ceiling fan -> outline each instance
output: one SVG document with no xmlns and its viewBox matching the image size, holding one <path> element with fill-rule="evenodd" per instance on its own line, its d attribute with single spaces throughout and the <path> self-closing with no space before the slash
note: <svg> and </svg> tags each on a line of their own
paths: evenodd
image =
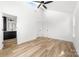
<svg viewBox="0 0 79 59">
<path fill-rule="evenodd" d="M 35 1 L 33 2 L 40 3 L 37 7 L 37 8 L 41 8 L 39 7 L 42 6 L 46 9 L 48 8 L 44 5 L 47 4 L 54 2 L 52 1 Z"/>
</svg>

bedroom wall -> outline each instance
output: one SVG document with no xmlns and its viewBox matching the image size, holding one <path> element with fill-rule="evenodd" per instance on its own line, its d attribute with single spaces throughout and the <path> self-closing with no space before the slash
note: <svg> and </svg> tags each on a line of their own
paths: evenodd
<svg viewBox="0 0 79 59">
<path fill-rule="evenodd" d="M 49 37 L 62 40 L 68 41 L 72 41 L 73 43 L 73 16 L 72 15 L 74 10 L 76 6 L 76 3 L 78 2 L 74 1 L 58 1 L 51 3 L 47 5 L 45 5 L 49 8 L 45 11 L 44 11 L 43 15 L 44 13 L 42 23 L 43 23 L 42 26 L 42 30 L 41 31 L 43 36 Z"/>
<path fill-rule="evenodd" d="M 76 50 L 79 56 L 79 2 L 78 2 L 74 11 L 73 15 L 74 25 L 75 23 L 74 28 L 74 35 L 75 35 L 73 39 L 74 39 L 73 42 Z"/>
<path fill-rule="evenodd" d="M 0 18 L 2 18 L 2 14 L 4 13 L 9 14 L 15 16 L 17 16 L 17 43 L 19 44 L 27 41 L 32 40 L 32 39 L 37 37 L 39 30 L 38 29 L 39 25 L 36 23 L 40 22 L 37 20 L 41 18 L 41 16 L 39 16 L 40 14 L 35 12 L 35 11 L 31 9 L 28 7 L 27 6 L 24 2 L 0 2 L 0 14 L 1 14 Z M 2 20 L 0 20 L 0 47 L 2 47 L 2 45 L 3 37 L 1 33 L 3 25 L 2 27 Z"/>
<path fill-rule="evenodd" d="M 3 39 L 3 30 L 2 32 L 3 27 L 1 26 L 3 26 L 2 22 L 3 23 L 1 15 L 2 16 L 1 12 L 0 11 L 0 50 L 3 46 L 3 43 L 2 45 Z"/>
<path fill-rule="evenodd" d="M 72 37 L 73 31 L 72 22 L 72 18 L 71 14 L 70 14 L 63 12 L 56 11 L 50 10 L 48 10 L 45 12 L 45 16 L 43 17 L 45 17 L 43 21 L 44 26 L 43 29 L 44 27 L 43 32 L 43 36 L 49 37 L 62 40 L 69 41 L 73 41 Z"/>
</svg>

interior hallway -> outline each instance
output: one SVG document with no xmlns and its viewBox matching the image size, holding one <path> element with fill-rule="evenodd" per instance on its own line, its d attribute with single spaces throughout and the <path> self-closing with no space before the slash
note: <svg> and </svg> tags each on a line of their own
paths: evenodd
<svg viewBox="0 0 79 59">
<path fill-rule="evenodd" d="M 3 57 L 7 56 L 8 58 L 8 56 L 13 57 L 11 56 L 22 57 L 28 56 L 35 57 L 53 57 L 51 56 L 56 57 L 73 57 L 71 56 L 75 57 L 78 56 L 72 42 L 65 41 L 61 40 L 55 39 L 44 37 L 37 37 L 36 39 L 28 42 L 26 42 L 17 46 L 13 48 L 9 48 L 1 50 L 0 51 L 0 56 L 5 56 Z"/>
</svg>

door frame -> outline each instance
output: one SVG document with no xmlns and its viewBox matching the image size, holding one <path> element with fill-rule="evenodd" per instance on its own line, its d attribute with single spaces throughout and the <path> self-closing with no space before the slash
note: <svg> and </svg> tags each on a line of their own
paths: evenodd
<svg viewBox="0 0 79 59">
<path fill-rule="evenodd" d="M 16 21 L 16 43 L 18 43 L 17 40 L 17 16 L 11 15 L 12 14 L 2 13 L 2 18 L 1 16 L 2 20 L 2 39 L 3 37 L 2 42 L 2 46 L 1 50 L 4 46 L 4 32 L 3 34 L 4 28 L 3 27 L 4 25 L 3 20 L 4 22 L 3 17 L 3 16 L 7 17 L 11 17 L 10 16 L 12 17 L 10 18 L 15 17 Z"/>
</svg>

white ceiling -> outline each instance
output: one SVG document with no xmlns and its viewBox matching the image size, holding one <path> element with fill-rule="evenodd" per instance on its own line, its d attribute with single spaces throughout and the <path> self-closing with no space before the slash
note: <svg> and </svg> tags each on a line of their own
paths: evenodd
<svg viewBox="0 0 79 59">
<path fill-rule="evenodd" d="M 46 10 L 52 10 L 60 12 L 73 13 L 74 10 L 78 1 L 58 1 L 45 5 L 49 8 Z"/>
<path fill-rule="evenodd" d="M 59 12 L 72 13 L 73 13 L 74 10 L 78 1 L 56 1 L 52 3 L 46 5 L 48 9 L 47 10 L 55 11 Z M 7 1 L 3 2 L 0 2 L 0 5 L 4 5 L 3 4 L 7 6 L 8 5 L 12 5 L 10 6 L 14 5 L 18 5 L 19 4 L 20 7 L 21 5 L 23 4 L 27 5 L 26 4 L 28 3 L 24 1 L 23 2 L 13 1 L 11 2 L 10 0 L 9 2 Z M 19 2 L 20 3 L 22 3 L 20 6 Z M 27 7 L 25 8 L 29 7 L 30 6 L 25 6 Z M 37 6 L 38 5 L 35 6 L 36 8 Z M 31 8 L 33 9 L 35 8 Z M 34 6 L 31 6 L 32 7 Z"/>
</svg>

